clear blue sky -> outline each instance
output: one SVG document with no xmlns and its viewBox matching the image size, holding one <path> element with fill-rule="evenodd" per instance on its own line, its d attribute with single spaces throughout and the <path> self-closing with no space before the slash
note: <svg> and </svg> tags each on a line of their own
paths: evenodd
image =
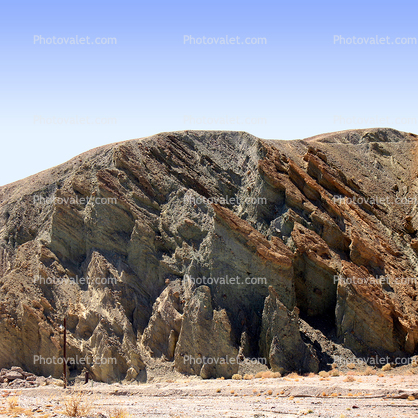
<svg viewBox="0 0 418 418">
<path fill-rule="evenodd" d="M 14 1 L 2 2 L 0 17 L 1 79 L 1 143 L 0 186 L 63 162 L 84 151 L 107 143 L 147 136 L 164 131 L 191 129 L 244 130 L 262 138 L 277 139 L 294 139 L 337 130 L 382 126 L 418 133 L 417 96 L 418 43 L 395 45 L 396 38 L 418 38 L 417 24 L 418 3 L 411 1 L 390 2 L 380 1 L 285 1 L 140 1 Z M 116 44 L 69 44 L 76 38 L 116 38 Z M 184 36 L 211 38 L 212 44 L 190 44 L 184 41 Z M 219 44 L 226 37 L 240 37 L 240 45 Z M 250 45 L 243 43 L 246 38 L 266 38 L 266 43 Z M 373 45 L 370 39 L 377 36 L 394 43 Z M 336 35 L 352 41 L 350 45 L 333 41 Z M 61 38 L 62 44 L 46 44 L 47 38 Z M 363 44 L 353 44 L 353 37 L 362 38 Z M 46 40 L 42 45 L 36 36 Z"/>
</svg>

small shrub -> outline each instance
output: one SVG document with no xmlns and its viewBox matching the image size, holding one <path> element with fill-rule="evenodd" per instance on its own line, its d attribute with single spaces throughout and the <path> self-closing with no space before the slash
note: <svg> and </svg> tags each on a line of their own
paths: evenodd
<svg viewBox="0 0 418 418">
<path fill-rule="evenodd" d="M 18 396 L 9 396 L 6 400 L 7 404 L 7 408 L 3 409 L 3 408 L 0 409 L 0 413 L 1 415 L 5 414 L 10 417 L 31 416 L 34 414 L 31 410 L 28 410 L 19 406 L 19 400 Z"/>
<path fill-rule="evenodd" d="M 110 414 L 109 418 L 129 418 L 132 416 L 125 410 L 127 409 L 118 408 L 114 408 L 111 412 L 110 410 Z"/>
<path fill-rule="evenodd" d="M 362 373 L 367 376 L 368 375 L 375 375 L 376 373 L 376 371 L 372 368 L 373 367 L 367 366 L 364 372 Z"/>
<path fill-rule="evenodd" d="M 242 375 L 238 374 L 234 374 L 232 377 L 233 380 L 242 380 Z"/>
<path fill-rule="evenodd" d="M 16 396 L 9 396 L 7 399 L 8 408 L 10 409 L 14 409 L 18 407 L 18 397 Z"/>
<path fill-rule="evenodd" d="M 255 377 L 251 374 L 245 374 L 244 376 L 244 380 L 251 380 Z"/>
<path fill-rule="evenodd" d="M 354 382 L 356 379 L 351 375 L 347 375 L 345 379 L 344 378 L 344 382 Z"/>
<path fill-rule="evenodd" d="M 324 371 L 320 371 L 318 374 L 319 376 L 324 378 L 329 376 L 329 372 Z"/>
<path fill-rule="evenodd" d="M 84 415 L 88 415 L 91 409 L 91 401 L 85 399 L 84 395 L 80 392 L 73 394 L 63 402 L 63 408 L 64 408 L 63 412 L 67 415 L 71 417 L 83 417 Z"/>
<path fill-rule="evenodd" d="M 356 365 L 353 363 L 349 363 L 348 365 L 347 363 L 347 368 L 351 369 L 352 370 L 356 368 Z"/>
</svg>

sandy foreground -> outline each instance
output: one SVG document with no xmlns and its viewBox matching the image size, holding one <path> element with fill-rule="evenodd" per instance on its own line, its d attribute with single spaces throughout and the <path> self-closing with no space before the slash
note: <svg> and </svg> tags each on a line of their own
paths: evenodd
<svg viewBox="0 0 418 418">
<path fill-rule="evenodd" d="M 164 417 L 179 418 L 206 417 L 250 418 L 307 416 L 312 417 L 397 417 L 418 417 L 418 375 L 396 376 L 356 376 L 355 381 L 347 382 L 345 376 L 323 378 L 317 375 L 311 377 L 241 380 L 203 380 L 193 379 L 180 382 L 166 382 L 131 385 L 94 383 L 85 385 L 79 385 L 65 389 L 59 387 L 45 386 L 36 388 L 13 390 L 9 389 L 1 391 L 1 416 L 65 417 L 63 409 L 70 400 L 79 399 L 81 406 L 86 406 L 91 409 L 81 416 L 88 417 L 112 417 L 119 418 L 136 417 L 159 418 Z"/>
</svg>

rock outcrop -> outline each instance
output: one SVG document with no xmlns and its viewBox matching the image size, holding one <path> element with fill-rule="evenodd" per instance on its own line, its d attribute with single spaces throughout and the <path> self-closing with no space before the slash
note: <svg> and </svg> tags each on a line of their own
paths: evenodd
<svg viewBox="0 0 418 418">
<path fill-rule="evenodd" d="M 299 310 L 296 306 L 291 313 L 281 302 L 278 294 L 273 287 L 269 287 L 270 294 L 266 299 L 263 314 L 260 344 L 261 352 L 268 360 L 273 372 L 277 371 L 281 373 L 295 371 L 302 373 L 319 371 L 319 360 L 314 349 L 311 345 L 304 342 L 301 335 L 298 315 Z"/>
<path fill-rule="evenodd" d="M 332 133 L 298 141 L 265 141 L 243 132 L 191 131 L 158 134 L 152 137 L 112 144 L 91 150 L 61 165 L 0 188 L 0 367 L 19 366 L 37 375 L 60 377 L 62 373 L 63 338 L 62 319 L 67 318 L 67 351 L 69 375 L 76 376 L 86 367 L 92 378 L 101 381 L 146 380 L 147 359 L 151 357 L 172 362 L 179 371 L 208 378 L 235 374 L 239 359 L 264 356 L 272 370 L 318 371 L 319 358 L 325 358 L 301 331 L 302 326 L 322 326 L 357 356 L 375 355 L 406 356 L 416 353 L 418 343 L 417 278 L 418 260 L 417 135 L 386 129 L 370 129 Z"/>
<path fill-rule="evenodd" d="M 185 308 L 180 334 L 175 353 L 175 366 L 180 372 L 199 375 L 203 378 L 212 378 L 220 376 L 231 378 L 233 374 L 238 373 L 238 351 L 234 346 L 234 340 L 231 325 L 225 310 L 214 310 L 212 305 L 210 288 L 206 286 L 199 286 L 194 291 Z"/>
</svg>

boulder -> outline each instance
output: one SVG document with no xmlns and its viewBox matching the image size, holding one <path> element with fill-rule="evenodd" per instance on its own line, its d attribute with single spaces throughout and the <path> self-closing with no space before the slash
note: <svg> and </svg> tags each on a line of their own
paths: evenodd
<svg viewBox="0 0 418 418">
<path fill-rule="evenodd" d="M 8 380 L 9 382 L 14 380 L 17 379 L 24 379 L 24 378 L 23 374 L 17 371 L 8 371 L 3 377 L 3 378 Z"/>
</svg>

